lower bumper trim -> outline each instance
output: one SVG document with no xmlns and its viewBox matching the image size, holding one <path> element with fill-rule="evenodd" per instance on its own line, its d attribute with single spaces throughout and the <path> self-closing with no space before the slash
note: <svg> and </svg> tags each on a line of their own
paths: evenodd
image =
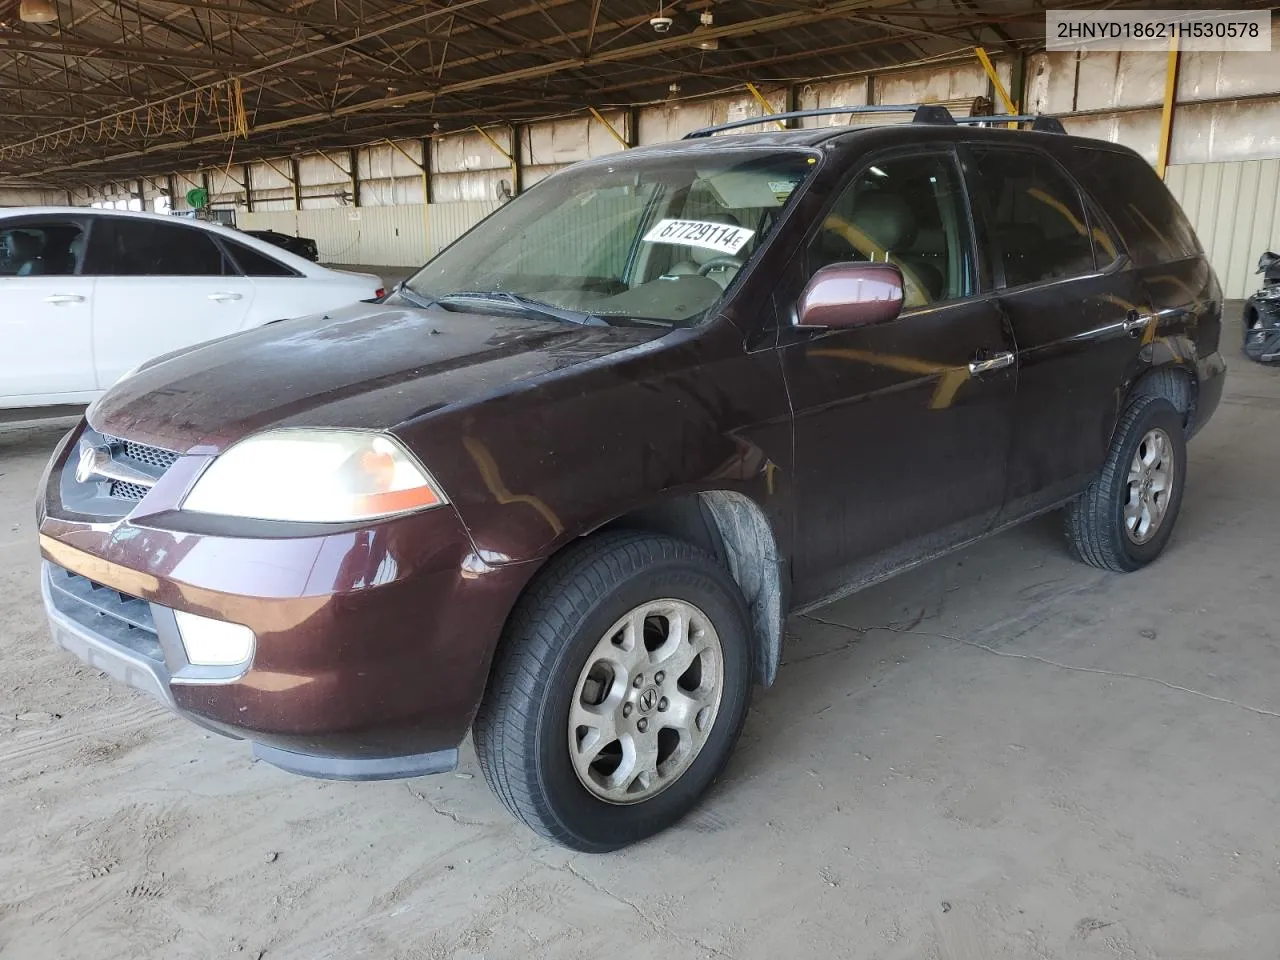
<svg viewBox="0 0 1280 960">
<path fill-rule="evenodd" d="M 321 779 L 363 781 L 412 778 L 456 770 L 459 750 L 453 748 L 415 755 L 384 758 L 350 758 L 328 757 L 299 753 L 255 742 L 253 749 L 256 758 L 291 773 Z"/>
<path fill-rule="evenodd" d="M 52 600 L 47 572 L 42 578 L 41 589 L 52 638 L 57 645 L 72 653 L 89 666 L 99 670 L 133 688 L 148 694 L 172 709 L 174 704 L 163 667 L 140 655 L 126 651 L 66 616 L 55 607 Z"/>
</svg>

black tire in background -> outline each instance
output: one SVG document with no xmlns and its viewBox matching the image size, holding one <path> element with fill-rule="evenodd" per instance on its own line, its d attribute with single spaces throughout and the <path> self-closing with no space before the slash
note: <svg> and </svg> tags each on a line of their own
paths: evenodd
<svg viewBox="0 0 1280 960">
<path fill-rule="evenodd" d="M 652 533 L 619 531 L 600 534 L 569 547 L 549 564 L 519 603 L 505 629 L 485 698 L 472 729 L 481 768 L 490 787 L 511 813 L 541 835 L 573 849 L 590 852 L 614 850 L 656 834 L 677 822 L 691 809 L 727 763 L 746 716 L 751 685 L 751 627 L 745 603 L 729 573 L 703 550 L 682 541 Z M 648 603 L 669 598 L 697 610 L 709 622 L 722 654 L 717 705 L 700 746 L 681 773 L 654 795 L 629 803 L 609 802 L 589 790 L 570 756 L 570 712 L 590 661 L 620 619 Z"/>
<path fill-rule="evenodd" d="M 1179 511 L 1186 479 L 1186 449 L 1183 417 L 1166 398 L 1151 396 L 1137 396 L 1126 409 L 1116 428 L 1107 457 L 1099 474 L 1079 497 L 1067 506 L 1065 530 L 1069 546 L 1075 558 L 1094 566 L 1115 572 L 1132 572 L 1148 564 L 1160 554 L 1172 533 Z M 1139 483 L 1131 482 L 1135 457 L 1145 453 L 1147 444 L 1154 437 L 1166 442 L 1171 486 L 1166 492 L 1160 522 L 1144 537 L 1131 531 L 1126 519 L 1126 505 L 1133 503 L 1135 495 L 1141 496 L 1142 472 L 1138 471 Z"/>
</svg>

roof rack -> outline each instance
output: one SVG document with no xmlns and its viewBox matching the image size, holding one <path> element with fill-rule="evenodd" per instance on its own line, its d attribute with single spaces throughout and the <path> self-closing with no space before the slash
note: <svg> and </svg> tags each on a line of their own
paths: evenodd
<svg viewBox="0 0 1280 960">
<path fill-rule="evenodd" d="M 871 105 L 828 107 L 769 114 L 697 129 L 685 135 L 683 139 L 707 138 L 716 133 L 775 122 L 822 116 L 903 113 L 912 114 L 912 123 L 953 125 L 958 124 L 975 124 L 1030 123 L 1032 130 L 1041 132 L 1066 133 L 1058 118 L 1041 115 L 989 115 L 955 118 L 945 106 L 938 104 L 898 104 L 894 105 Z"/>
<path fill-rule="evenodd" d="M 1032 131 L 1062 134 L 1066 133 L 1064 126 L 1058 118 L 1046 115 L 1017 115 L 997 114 L 995 115 L 969 116 L 953 119 L 954 123 L 966 125 L 984 125 L 989 124 L 1002 125 L 1008 123 L 1030 123 Z"/>
</svg>

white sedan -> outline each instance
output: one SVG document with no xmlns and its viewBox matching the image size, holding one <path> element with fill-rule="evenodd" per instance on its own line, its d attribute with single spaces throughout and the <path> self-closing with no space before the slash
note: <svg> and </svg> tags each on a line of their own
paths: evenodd
<svg viewBox="0 0 1280 960">
<path fill-rule="evenodd" d="M 148 213 L 65 207 L 0 210 L 0 409 L 89 403 L 135 366 L 155 356 L 266 323 L 320 312 L 382 295 L 382 281 L 376 276 L 327 269 L 251 236 L 217 224 Z"/>
</svg>

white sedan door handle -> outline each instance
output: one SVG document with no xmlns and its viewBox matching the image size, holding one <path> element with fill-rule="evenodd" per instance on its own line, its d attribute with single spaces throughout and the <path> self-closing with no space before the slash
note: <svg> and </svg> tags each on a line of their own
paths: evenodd
<svg viewBox="0 0 1280 960">
<path fill-rule="evenodd" d="M 233 292 L 216 292 L 208 295 L 208 299 L 217 302 L 234 301 L 242 299 L 242 294 Z"/>
<path fill-rule="evenodd" d="M 51 304 L 58 305 L 84 302 L 87 298 L 83 295 L 69 294 L 54 294 L 44 298 L 44 302 Z"/>
</svg>

